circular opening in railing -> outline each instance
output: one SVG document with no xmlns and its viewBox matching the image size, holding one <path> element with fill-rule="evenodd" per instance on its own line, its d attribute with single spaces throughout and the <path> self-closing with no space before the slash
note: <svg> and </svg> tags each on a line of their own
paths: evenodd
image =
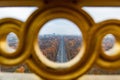
<svg viewBox="0 0 120 80">
<path fill-rule="evenodd" d="M 103 38 L 102 45 L 103 49 L 106 55 L 114 55 L 115 51 L 114 52 L 115 49 L 114 48 L 116 40 L 114 36 L 115 35 L 109 34 L 108 34 Z"/>
<path fill-rule="evenodd" d="M 11 53 L 15 52 L 18 46 L 19 39 L 18 38 L 16 34 L 12 32 L 11 32 L 7 35 L 6 40 L 7 44 L 6 47 L 6 51 L 10 53 Z"/>
<path fill-rule="evenodd" d="M 45 24 L 44 24 L 42 28 L 39 32 L 38 39 L 39 48 L 42 52 L 45 57 L 49 60 L 54 62 L 61 63 L 67 62 L 74 58 L 79 52 L 81 48 L 82 44 L 82 34 L 80 30 L 76 24 L 71 21 L 67 19 L 61 18 L 57 18 L 59 19 L 54 19 L 49 21 Z"/>
</svg>

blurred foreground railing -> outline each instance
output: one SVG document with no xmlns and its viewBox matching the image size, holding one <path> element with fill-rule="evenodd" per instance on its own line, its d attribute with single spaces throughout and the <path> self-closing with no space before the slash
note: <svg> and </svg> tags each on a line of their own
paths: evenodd
<svg viewBox="0 0 120 80">
<path fill-rule="evenodd" d="M 30 74 L 26 73 L 0 73 L 0 80 L 43 80 L 41 79 L 37 76 L 34 74 L 28 73 Z M 120 80 L 120 75 L 85 75 L 81 77 L 77 80 Z"/>
</svg>

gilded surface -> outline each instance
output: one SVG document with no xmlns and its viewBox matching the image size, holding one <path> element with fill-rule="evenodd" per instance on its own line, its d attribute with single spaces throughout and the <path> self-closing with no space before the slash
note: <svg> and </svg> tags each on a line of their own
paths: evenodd
<svg viewBox="0 0 120 80">
<path fill-rule="evenodd" d="M 51 3 L 44 6 L 35 11 L 28 19 L 25 23 L 22 22 L 18 20 L 9 18 L 3 19 L 0 20 L 0 64 L 11 66 L 19 64 L 23 62 L 26 62 L 30 69 L 35 73 L 41 77 L 45 79 L 52 80 L 67 80 L 76 79 L 86 73 L 92 66 L 95 63 L 104 68 L 111 69 L 116 69 L 120 68 L 120 63 L 119 65 L 120 59 L 119 57 L 120 53 L 120 48 L 119 50 L 120 44 L 120 38 L 119 40 L 120 32 L 119 34 L 120 28 L 120 21 L 116 20 L 110 20 L 99 23 L 94 23 L 93 19 L 84 11 L 82 10 L 80 6 L 77 5 L 70 2 L 70 3 L 61 3 L 54 2 L 56 3 Z M 83 45 L 80 52 L 78 54 L 74 59 L 68 62 L 64 63 L 55 63 L 51 61 L 50 61 L 43 56 L 41 50 L 40 52 L 39 47 L 37 43 L 37 36 L 39 32 L 39 31 L 44 24 L 50 20 L 56 18 L 65 18 L 70 20 L 77 24 L 83 35 Z M 113 34 L 115 37 L 117 41 L 114 46 L 115 52 L 116 54 L 112 56 L 105 55 L 105 54 L 102 49 L 101 45 L 102 39 L 106 34 Z M 10 54 L 6 50 L 5 48 L 7 43 L 6 42 L 6 36 L 11 32 L 13 32 L 18 36 L 19 40 L 19 45 L 17 49 L 14 53 Z"/>
</svg>

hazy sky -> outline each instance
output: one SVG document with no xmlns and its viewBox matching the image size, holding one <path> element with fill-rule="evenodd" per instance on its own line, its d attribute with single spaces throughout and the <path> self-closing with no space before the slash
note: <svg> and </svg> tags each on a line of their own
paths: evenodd
<svg viewBox="0 0 120 80">
<path fill-rule="evenodd" d="M 120 21 L 120 7 L 84 7 L 83 9 L 91 15 L 95 22 L 100 22 L 104 20 L 113 19 L 119 19 Z"/>
<path fill-rule="evenodd" d="M 40 32 L 40 35 L 47 34 L 51 34 L 56 33 L 54 34 L 68 35 L 81 35 L 81 33 L 78 27 L 77 26 L 77 25 L 70 21 L 66 19 L 60 18 L 58 19 L 54 19 L 46 23 L 43 27 Z"/>
<path fill-rule="evenodd" d="M 27 19 L 30 15 L 31 14 L 38 8 L 34 7 L 28 7 L 30 8 L 26 7 L 1 7 L 0 10 L 0 20 L 2 18 L 6 18 L 6 17 L 18 19 L 22 21 L 26 21 Z"/>
<path fill-rule="evenodd" d="M 47 23 L 42 27 L 45 27 L 41 30 L 41 34 L 47 34 L 51 33 L 50 34 L 54 33 L 59 34 L 75 34 L 77 35 L 82 33 L 79 33 L 79 30 L 75 24 L 70 21 L 69 21 L 65 19 L 55 19 L 53 20 L 52 20 Z M 120 7 L 102 7 L 104 8 L 98 7 L 84 7 L 83 9 L 91 15 L 95 21 L 96 22 L 98 22 L 109 19 L 120 19 Z M 27 19 L 33 11 L 34 12 L 37 8 L 35 7 L 5 7 L 5 8 L 3 7 L 1 8 L 0 9 L 0 19 L 3 18 L 10 17 L 18 19 L 24 21 L 28 20 Z"/>
</svg>

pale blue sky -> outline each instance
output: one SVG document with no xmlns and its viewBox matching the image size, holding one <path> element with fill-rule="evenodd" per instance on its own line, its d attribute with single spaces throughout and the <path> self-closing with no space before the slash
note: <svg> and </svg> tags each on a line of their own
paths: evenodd
<svg viewBox="0 0 120 80">
<path fill-rule="evenodd" d="M 29 16 L 38 8 L 34 7 L 1 7 L 0 10 L 0 19 L 10 17 L 8 18 L 13 18 L 18 19 L 22 21 L 26 21 Z"/>
<path fill-rule="evenodd" d="M 91 15 L 95 22 L 99 22 L 110 19 L 119 19 L 120 21 L 120 7 L 84 7 L 83 9 Z"/>
<path fill-rule="evenodd" d="M 44 27 L 41 32 L 41 34 L 50 34 L 54 33 L 59 34 L 73 34 L 77 35 L 80 34 L 79 35 L 82 33 L 79 33 L 79 30 L 77 27 L 74 23 L 70 23 L 72 22 L 65 19 L 58 19 L 54 20 L 56 19 L 52 20 L 47 23 L 42 27 Z M 113 19 L 120 19 L 120 7 L 102 7 L 104 8 L 98 7 L 86 7 L 82 8 L 84 10 L 89 14 L 91 15 L 95 22 L 100 22 L 104 20 Z M 34 7 L 1 7 L 0 10 L 0 19 L 9 17 L 18 19 L 22 21 L 26 21 L 29 16 L 38 8 Z"/>
<path fill-rule="evenodd" d="M 69 20 L 61 18 L 57 19 L 54 19 L 46 23 L 43 27 L 40 32 L 40 35 L 47 34 L 51 34 L 56 33 L 54 34 L 68 35 L 81 35 L 81 33 L 79 29 L 76 24 Z"/>
</svg>

